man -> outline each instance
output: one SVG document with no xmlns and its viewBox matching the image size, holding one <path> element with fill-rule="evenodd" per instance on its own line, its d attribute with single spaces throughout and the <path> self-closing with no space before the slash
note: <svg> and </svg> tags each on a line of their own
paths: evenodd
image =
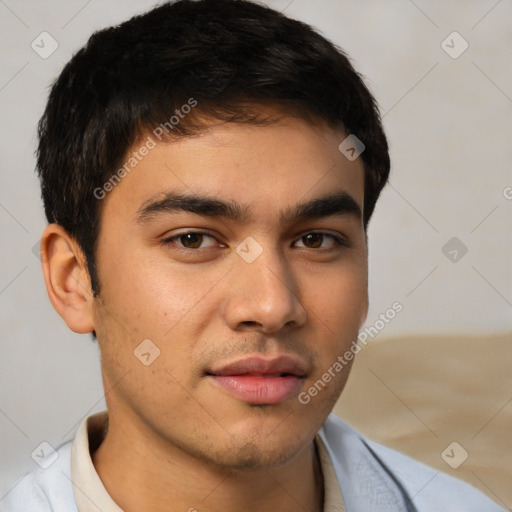
<svg viewBox="0 0 512 512">
<path fill-rule="evenodd" d="M 72 331 L 97 336 L 108 410 L 85 419 L 74 440 L 59 447 L 57 460 L 21 479 L 0 506 L 5 511 L 265 511 L 495 511 L 502 510 L 475 489 L 368 440 L 330 413 L 348 378 L 351 363 L 336 366 L 337 358 L 351 348 L 368 313 L 366 228 L 389 173 L 388 148 L 374 100 L 344 54 L 310 28 L 268 8 L 243 0 L 183 0 L 165 5 L 94 35 L 66 66 L 54 85 L 39 130 L 38 164 L 48 224 L 41 242 L 43 268 L 49 299 Z"/>
</svg>

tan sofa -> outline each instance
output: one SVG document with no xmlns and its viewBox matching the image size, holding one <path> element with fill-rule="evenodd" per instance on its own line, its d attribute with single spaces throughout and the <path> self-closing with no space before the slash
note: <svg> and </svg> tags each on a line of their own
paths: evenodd
<svg viewBox="0 0 512 512">
<path fill-rule="evenodd" d="M 378 339 L 372 341 L 359 352 L 346 388 L 333 411 L 370 438 L 396 449 L 445 472 L 471 483 L 504 507 L 512 509 L 512 335 L 494 336 L 417 337 Z"/>
</svg>

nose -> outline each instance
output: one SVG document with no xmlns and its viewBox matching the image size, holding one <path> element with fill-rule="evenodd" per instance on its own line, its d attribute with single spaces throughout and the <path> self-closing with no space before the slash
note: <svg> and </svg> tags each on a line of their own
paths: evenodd
<svg viewBox="0 0 512 512">
<path fill-rule="evenodd" d="M 253 263 L 248 263 L 240 258 L 232 272 L 229 285 L 229 297 L 226 304 L 225 313 L 225 320 L 231 329 L 239 331 L 257 331 L 267 334 L 274 333 L 286 328 L 300 327 L 305 323 L 307 316 L 306 310 L 300 301 L 298 285 L 291 269 L 282 256 L 267 249 Z"/>
</svg>

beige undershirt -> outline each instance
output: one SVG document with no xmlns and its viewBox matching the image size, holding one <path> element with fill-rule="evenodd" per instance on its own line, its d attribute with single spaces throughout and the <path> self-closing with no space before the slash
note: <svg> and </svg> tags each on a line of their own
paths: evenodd
<svg viewBox="0 0 512 512">
<path fill-rule="evenodd" d="M 71 476 L 73 484 L 73 491 L 79 512 L 123 512 L 121 508 L 116 504 L 106 490 L 96 471 L 90 455 L 98 448 L 105 436 L 108 426 L 108 411 L 102 411 L 86 418 L 82 423 L 73 442 L 71 460 Z M 324 482 L 324 505 L 323 512 L 342 512 L 346 510 L 341 492 L 334 469 L 327 451 L 320 437 L 316 436 L 315 441 L 319 456 Z"/>
</svg>

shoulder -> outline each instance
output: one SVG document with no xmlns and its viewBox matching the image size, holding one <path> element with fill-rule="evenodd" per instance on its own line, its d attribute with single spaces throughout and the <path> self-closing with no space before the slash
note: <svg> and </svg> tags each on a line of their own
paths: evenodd
<svg viewBox="0 0 512 512">
<path fill-rule="evenodd" d="M 322 429 L 326 443 L 330 446 L 334 465 L 342 471 L 342 465 L 361 465 L 363 461 L 368 461 L 372 466 L 388 476 L 414 506 L 420 512 L 444 510 L 456 510 L 460 512 L 503 512 L 504 510 L 482 493 L 472 486 L 415 460 L 401 453 L 366 438 L 356 430 L 332 413 L 328 418 Z M 347 454 L 353 459 L 347 460 Z"/>
<path fill-rule="evenodd" d="M 365 441 L 369 448 L 393 474 L 408 492 L 413 502 L 418 505 L 428 506 L 427 510 L 436 507 L 449 510 L 471 511 L 480 512 L 484 510 L 488 512 L 500 512 L 504 510 L 474 487 L 467 483 L 421 463 L 403 454 L 372 441 Z"/>
<path fill-rule="evenodd" d="M 42 466 L 24 475 L 11 485 L 9 489 L 2 488 L 0 496 L 5 496 L 0 501 L 0 512 L 77 512 L 71 480 L 71 450 L 72 442 L 68 441 L 57 449 L 53 454 L 42 460 Z"/>
</svg>

